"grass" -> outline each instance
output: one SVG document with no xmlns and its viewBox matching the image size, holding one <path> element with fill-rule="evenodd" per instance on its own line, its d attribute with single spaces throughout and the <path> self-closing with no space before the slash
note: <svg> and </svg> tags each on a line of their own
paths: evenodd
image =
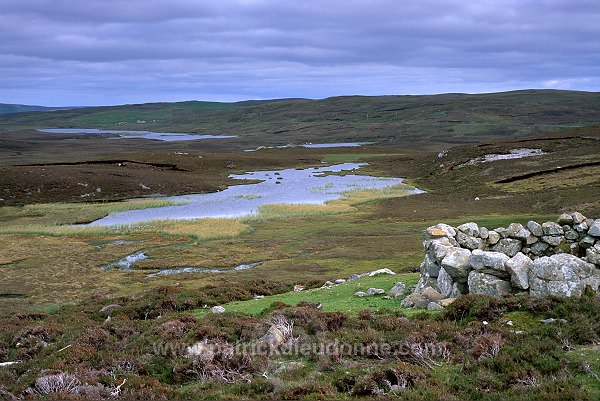
<svg viewBox="0 0 600 401">
<path fill-rule="evenodd" d="M 364 277 L 330 287 L 310 289 L 297 292 L 289 292 L 252 300 L 228 303 L 223 305 L 227 312 L 236 312 L 253 315 L 259 315 L 270 309 L 273 303 L 280 302 L 294 306 L 303 301 L 322 304 L 322 310 L 328 312 L 338 311 L 355 314 L 362 310 L 369 309 L 376 311 L 384 308 L 389 309 L 401 309 L 406 313 L 415 313 L 413 309 L 400 308 L 399 301 L 395 299 L 384 299 L 382 295 L 363 297 L 357 297 L 352 294 L 361 291 L 366 292 L 368 288 L 382 288 L 387 291 L 400 281 L 406 284 L 408 289 L 416 284 L 419 277 L 418 273 L 390 275 L 384 274 L 372 277 Z M 204 315 L 205 311 L 199 311 L 198 316 Z"/>
</svg>

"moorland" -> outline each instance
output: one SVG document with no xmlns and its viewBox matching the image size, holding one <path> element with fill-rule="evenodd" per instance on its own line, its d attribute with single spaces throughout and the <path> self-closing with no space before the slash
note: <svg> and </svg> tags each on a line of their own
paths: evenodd
<svg viewBox="0 0 600 401">
<path fill-rule="evenodd" d="M 600 94 L 563 91 L 520 91 L 480 95 L 345 97 L 318 100 L 292 99 L 230 103 L 190 102 L 115 106 L 0 115 L 0 361 L 22 361 L 0 369 L 0 396 L 62 397 L 66 394 L 43 394 L 36 385 L 41 378 L 63 374 L 79 383 L 69 397 L 107 398 L 126 379 L 118 394 L 130 398 L 196 398 L 263 399 L 403 397 L 410 399 L 598 399 L 600 368 L 599 296 L 590 293 L 580 300 L 503 298 L 464 295 L 443 311 L 421 312 L 400 307 L 398 299 L 352 297 L 359 288 L 391 288 L 397 281 L 415 285 L 422 256 L 422 229 L 439 222 L 458 224 L 471 220 L 490 228 L 531 220 L 555 219 L 560 212 L 577 211 L 600 218 Z M 360 191 L 324 205 L 271 205 L 258 215 L 240 218 L 153 222 L 135 227 L 73 227 L 121 210 L 149 208 L 166 204 L 160 195 L 213 192 L 237 183 L 228 175 L 249 171 L 312 167 L 347 162 L 367 162 L 360 174 L 402 178 L 427 193 L 405 196 L 393 191 Z M 331 341 L 368 345 L 383 341 L 392 344 L 443 343 L 444 353 L 431 361 L 411 355 L 388 357 L 371 351 L 363 355 L 264 355 L 243 359 L 216 357 L 208 367 L 179 353 L 157 352 L 156 343 L 192 344 L 203 340 L 232 344 L 258 339 L 279 316 L 293 323 L 293 335 L 303 344 Z M 238 138 L 175 142 L 120 138 L 110 134 L 46 134 L 36 129 L 76 127 L 234 135 Z M 542 156 L 482 163 L 468 163 L 489 154 L 504 154 L 519 148 L 542 149 Z M 386 267 L 398 274 L 363 278 L 325 290 L 322 283 Z M 353 148 L 276 148 L 272 146 L 358 141 L 372 144 Z M 148 257 L 128 269 L 106 268 L 122 258 L 142 252 Z M 149 276 L 162 270 L 183 268 L 228 270 L 223 273 L 189 273 Z M 565 318 L 567 325 L 544 325 L 540 319 Z M 225 314 L 210 314 L 213 305 L 224 305 Z M 230 271 L 236 266 L 257 263 L 252 269 Z M 112 313 L 99 312 L 109 305 L 120 305 Z"/>
</svg>

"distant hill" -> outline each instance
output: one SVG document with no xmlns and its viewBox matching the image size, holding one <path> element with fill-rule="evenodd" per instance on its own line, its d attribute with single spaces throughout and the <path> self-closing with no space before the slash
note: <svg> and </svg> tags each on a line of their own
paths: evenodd
<svg viewBox="0 0 600 401">
<path fill-rule="evenodd" d="M 311 142 L 373 141 L 383 145 L 402 146 L 425 146 L 429 143 L 446 144 L 470 143 L 501 139 L 517 138 L 600 122 L 600 93 L 552 90 L 523 90 L 509 92 L 482 94 L 460 94 L 381 96 L 343 96 L 317 100 L 303 99 L 283 99 L 227 103 L 194 101 L 173 103 L 154 103 L 131 105 L 81 108 L 55 111 L 51 113 L 42 112 L 0 115 L 0 127 L 23 128 L 46 128 L 77 127 L 115 129 L 137 129 L 167 132 L 195 132 L 239 135 L 246 144 L 266 145 Z"/>
<path fill-rule="evenodd" d="M 0 103 L 0 114 L 6 114 L 28 112 L 49 111 L 65 109 L 64 107 L 60 108 L 61 107 L 49 107 L 30 105 L 12 104 L 8 104 Z"/>
</svg>

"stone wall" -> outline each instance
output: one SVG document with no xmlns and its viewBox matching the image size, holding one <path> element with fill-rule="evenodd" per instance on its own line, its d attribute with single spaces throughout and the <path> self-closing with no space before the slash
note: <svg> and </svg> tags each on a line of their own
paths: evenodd
<svg viewBox="0 0 600 401">
<path fill-rule="evenodd" d="M 531 221 L 525 226 L 514 222 L 508 227 L 491 230 L 473 223 L 466 223 L 456 227 L 440 224 L 427 228 L 424 232 L 424 242 L 425 258 L 420 268 L 421 276 L 414 294 L 422 294 L 427 288 L 431 288 L 447 298 L 469 293 L 475 294 L 502 295 L 513 293 L 528 293 L 535 296 L 580 296 L 588 286 L 596 292 L 600 284 L 600 219 L 592 220 L 577 212 L 570 214 L 563 214 L 554 222 L 539 223 Z"/>
</svg>

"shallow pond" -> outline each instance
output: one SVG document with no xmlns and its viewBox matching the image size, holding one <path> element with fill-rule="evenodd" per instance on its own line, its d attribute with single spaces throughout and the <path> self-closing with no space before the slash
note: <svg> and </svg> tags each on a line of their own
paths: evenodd
<svg viewBox="0 0 600 401">
<path fill-rule="evenodd" d="M 36 131 L 47 133 L 70 134 L 116 134 L 120 136 L 114 139 L 143 139 L 165 141 L 185 141 L 211 139 L 220 139 L 237 138 L 237 136 L 231 135 L 204 135 L 189 133 L 164 133 L 148 131 L 122 130 L 106 130 L 94 129 L 72 128 L 70 129 L 40 129 Z"/>
<path fill-rule="evenodd" d="M 238 180 L 257 180 L 261 182 L 244 185 L 233 185 L 220 192 L 167 197 L 161 199 L 184 204 L 180 205 L 129 211 L 116 213 L 90 223 L 93 226 L 127 225 L 141 223 L 154 220 L 210 218 L 231 218 L 258 215 L 261 206 L 268 204 L 304 204 L 323 205 L 325 202 L 339 198 L 348 192 L 363 189 L 383 189 L 402 184 L 403 178 L 389 178 L 350 174 L 339 175 L 335 173 L 350 172 L 358 169 L 367 163 L 345 163 L 331 166 L 300 169 L 288 169 L 276 171 L 261 171 L 229 176 Z M 423 193 L 419 189 L 407 186 L 406 193 L 411 194 Z"/>
</svg>

